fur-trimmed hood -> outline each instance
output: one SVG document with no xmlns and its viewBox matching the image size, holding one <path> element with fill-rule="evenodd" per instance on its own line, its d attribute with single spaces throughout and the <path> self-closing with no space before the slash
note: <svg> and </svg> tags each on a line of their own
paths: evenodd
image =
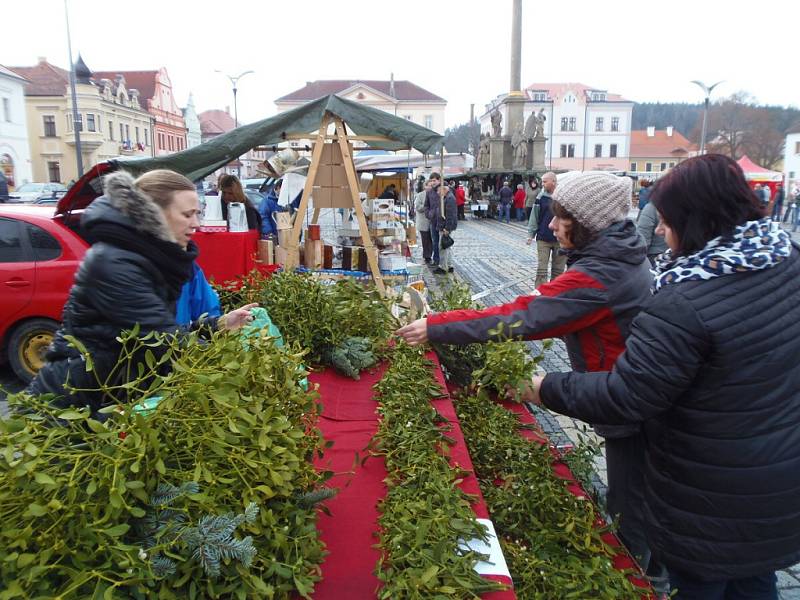
<svg viewBox="0 0 800 600">
<path fill-rule="evenodd" d="M 101 221 L 109 221 L 135 230 L 169 242 L 176 242 L 175 238 L 169 228 L 163 211 L 150 197 L 135 186 L 133 177 L 125 171 L 119 171 L 106 176 L 103 181 L 105 195 L 92 202 L 83 215 L 81 221 L 83 227 L 90 228 L 92 224 Z"/>
</svg>

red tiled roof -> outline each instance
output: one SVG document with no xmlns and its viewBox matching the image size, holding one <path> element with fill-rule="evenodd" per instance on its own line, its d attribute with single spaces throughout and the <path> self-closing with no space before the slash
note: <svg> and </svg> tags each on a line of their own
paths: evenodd
<svg viewBox="0 0 800 600">
<path fill-rule="evenodd" d="M 25 95 L 30 96 L 63 96 L 66 92 L 66 87 L 69 82 L 69 72 L 53 65 L 45 61 L 41 61 L 37 65 L 30 67 L 8 67 L 12 71 L 30 82 L 25 87 Z"/>
<path fill-rule="evenodd" d="M 134 89 L 138 90 L 140 94 L 140 102 L 142 106 L 146 106 L 146 100 L 152 99 L 155 94 L 155 79 L 159 71 L 154 70 L 150 71 L 94 71 L 92 77 L 98 85 L 101 79 L 108 79 L 114 83 L 117 75 L 122 75 L 125 79 L 125 86 L 127 90 Z"/>
<path fill-rule="evenodd" d="M 235 129 L 235 120 L 228 112 L 216 109 L 212 109 L 199 113 L 198 116 L 200 123 L 201 134 L 215 136 Z"/>
<path fill-rule="evenodd" d="M 673 133 L 671 137 L 667 135 L 666 130 L 656 130 L 653 137 L 648 137 L 647 130 L 637 130 L 631 131 L 630 158 L 663 157 L 685 154 L 689 152 L 698 150 L 696 145 L 692 143 L 679 132 L 673 128 Z"/>
<path fill-rule="evenodd" d="M 309 82 L 303 87 L 277 99 L 276 102 L 311 101 L 332 94 L 337 94 L 357 84 L 362 84 L 390 97 L 390 80 L 318 80 L 313 82 Z M 393 97 L 401 101 L 413 101 L 446 102 L 444 99 L 426 90 L 407 80 L 395 80 Z"/>
<path fill-rule="evenodd" d="M 601 88 L 592 87 L 581 83 L 534 83 L 526 87 L 526 90 L 535 91 L 547 91 L 549 98 L 555 101 L 561 98 L 569 91 L 573 91 L 581 98 L 585 97 L 585 92 L 590 91 L 606 91 Z M 628 102 L 630 101 L 617 94 L 606 93 L 607 101 Z"/>
</svg>

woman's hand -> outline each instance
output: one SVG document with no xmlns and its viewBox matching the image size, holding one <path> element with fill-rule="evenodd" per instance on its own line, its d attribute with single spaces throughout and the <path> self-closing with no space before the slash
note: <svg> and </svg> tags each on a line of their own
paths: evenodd
<svg viewBox="0 0 800 600">
<path fill-rule="evenodd" d="M 527 402 L 532 403 L 538 406 L 542 405 L 540 394 L 541 387 L 544 376 L 537 375 L 532 377 L 531 381 L 523 384 L 519 390 L 509 387 L 506 390 L 506 395 L 508 399 L 521 403 Z"/>
<path fill-rule="evenodd" d="M 227 313 L 219 318 L 218 325 L 218 329 L 225 329 L 231 331 L 237 330 L 253 321 L 254 317 L 251 313 L 250 309 L 258 306 L 258 303 L 252 303 Z"/>
<path fill-rule="evenodd" d="M 394 334 L 404 339 L 409 345 L 413 346 L 423 344 L 428 341 L 427 324 L 427 318 L 421 318 L 397 330 Z"/>
</svg>

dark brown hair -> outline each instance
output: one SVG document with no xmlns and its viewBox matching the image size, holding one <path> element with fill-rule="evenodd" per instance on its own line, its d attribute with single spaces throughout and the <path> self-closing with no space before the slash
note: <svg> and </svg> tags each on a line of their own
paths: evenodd
<svg viewBox="0 0 800 600">
<path fill-rule="evenodd" d="M 571 242 L 578 249 L 585 247 L 595 238 L 596 234 L 580 223 L 572 214 L 556 201 L 553 201 L 551 205 L 553 213 L 557 218 L 572 221 L 568 235 Z"/>
<path fill-rule="evenodd" d="M 677 165 L 653 185 L 649 198 L 666 224 L 674 231 L 678 242 L 678 255 L 687 255 L 702 250 L 711 239 L 731 234 L 736 227 L 746 222 L 762 218 L 766 212 L 759 205 L 759 200 L 749 187 L 742 170 L 736 162 L 730 158 L 719 154 L 708 154 L 691 158 Z"/>
</svg>

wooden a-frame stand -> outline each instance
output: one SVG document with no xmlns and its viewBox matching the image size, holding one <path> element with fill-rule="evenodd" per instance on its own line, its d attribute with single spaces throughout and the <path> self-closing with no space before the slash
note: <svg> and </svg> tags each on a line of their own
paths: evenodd
<svg viewBox="0 0 800 600">
<path fill-rule="evenodd" d="M 299 240 L 314 185 L 322 162 L 323 148 L 327 141 L 339 144 L 353 208 L 355 212 L 369 267 L 377 288 L 381 294 L 385 294 L 386 290 L 379 268 L 377 249 L 372 242 L 359 196 L 359 187 L 349 140 L 353 139 L 366 140 L 390 140 L 381 136 L 348 136 L 345 123 L 340 117 L 326 111 L 323 116 L 313 149 L 311 161 L 300 204 L 294 222 L 288 245 L 286 269 L 294 268 L 298 264 L 292 264 L 299 255 Z M 312 221 L 313 225 L 317 223 L 321 208 L 315 205 Z M 328 136 L 327 129 L 332 122 L 335 126 L 335 134 Z"/>
</svg>

